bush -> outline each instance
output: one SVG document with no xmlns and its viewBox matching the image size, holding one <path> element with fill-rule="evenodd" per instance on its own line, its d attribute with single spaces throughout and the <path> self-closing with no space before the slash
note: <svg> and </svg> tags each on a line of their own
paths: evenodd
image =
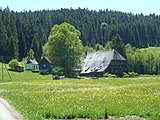
<svg viewBox="0 0 160 120">
<path fill-rule="evenodd" d="M 130 77 L 128 73 L 124 72 L 123 74 L 123 78 L 127 78 Z"/>
<path fill-rule="evenodd" d="M 129 72 L 127 73 L 123 73 L 123 76 L 124 78 L 129 77 L 138 77 L 140 75 L 137 73 L 133 72 Z"/>
<path fill-rule="evenodd" d="M 130 77 L 138 77 L 140 75 L 138 73 L 134 72 L 130 72 L 128 73 Z"/>
<path fill-rule="evenodd" d="M 60 67 L 55 67 L 57 68 L 52 69 L 51 74 L 54 75 L 63 76 L 64 74 L 64 68 Z"/>
<path fill-rule="evenodd" d="M 42 75 L 48 75 L 49 73 L 49 71 L 47 70 L 41 70 L 39 73 Z"/>
<path fill-rule="evenodd" d="M 9 62 L 9 66 L 11 69 L 15 69 L 16 66 L 18 66 L 18 60 L 17 59 L 13 59 Z"/>
<path fill-rule="evenodd" d="M 102 76 L 105 77 L 118 77 L 114 74 L 112 74 L 106 73 Z"/>
</svg>

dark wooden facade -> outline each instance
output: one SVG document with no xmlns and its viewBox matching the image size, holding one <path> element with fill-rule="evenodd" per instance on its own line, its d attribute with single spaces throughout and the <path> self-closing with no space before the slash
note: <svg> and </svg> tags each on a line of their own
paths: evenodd
<svg viewBox="0 0 160 120">
<path fill-rule="evenodd" d="M 57 66 L 53 64 L 47 57 L 43 57 L 41 61 L 39 63 L 39 69 L 42 70 L 51 70 Z"/>
<path fill-rule="evenodd" d="M 129 71 L 128 66 L 126 61 L 122 60 L 112 60 L 107 68 L 106 67 L 105 74 L 107 72 L 112 74 L 116 74 L 116 75 L 120 76 L 124 73 L 122 72 L 128 72 Z"/>
</svg>

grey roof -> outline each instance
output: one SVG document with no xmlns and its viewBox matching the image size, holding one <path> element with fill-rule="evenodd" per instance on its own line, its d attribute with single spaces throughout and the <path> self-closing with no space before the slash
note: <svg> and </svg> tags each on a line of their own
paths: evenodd
<svg viewBox="0 0 160 120">
<path fill-rule="evenodd" d="M 33 64 L 37 64 L 38 66 L 38 62 L 35 60 L 31 60 L 30 58 L 27 62 L 27 64 L 32 63 Z"/>
<path fill-rule="evenodd" d="M 127 60 L 115 50 L 113 49 L 109 50 L 100 50 L 95 52 L 87 53 L 87 55 L 83 62 L 82 68 L 82 72 L 81 72 L 82 74 L 85 73 L 97 72 L 101 72 L 105 71 L 105 70 L 109 65 L 112 60 L 125 60 L 123 61 Z"/>
</svg>

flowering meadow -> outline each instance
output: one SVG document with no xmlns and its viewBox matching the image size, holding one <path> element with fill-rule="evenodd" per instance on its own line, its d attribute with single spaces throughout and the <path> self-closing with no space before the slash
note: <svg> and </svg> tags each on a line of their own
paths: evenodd
<svg viewBox="0 0 160 120">
<path fill-rule="evenodd" d="M 58 119 L 67 119 L 82 118 L 101 119 L 105 119 L 109 116 L 113 116 L 117 117 L 130 115 L 131 116 L 135 115 L 140 117 L 158 120 L 160 119 L 160 76 L 144 76 L 136 78 L 111 78 L 89 79 L 70 79 L 56 80 L 52 80 L 50 75 L 44 76 L 40 75 L 36 73 L 27 72 L 25 73 L 11 73 L 13 77 L 13 81 L 5 80 L 4 81 L 0 80 L 0 97 L 5 99 L 19 111 L 23 115 L 25 119 L 30 120 Z"/>
</svg>

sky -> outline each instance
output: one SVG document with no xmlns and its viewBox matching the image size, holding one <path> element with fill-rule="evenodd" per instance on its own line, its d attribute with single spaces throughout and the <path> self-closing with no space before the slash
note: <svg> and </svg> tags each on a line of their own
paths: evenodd
<svg viewBox="0 0 160 120">
<path fill-rule="evenodd" d="M 107 9 L 111 10 L 124 12 L 128 13 L 139 14 L 143 13 L 145 15 L 153 14 L 160 15 L 160 0 L 0 0 L 0 6 L 3 9 L 7 7 L 7 5 L 9 6 L 10 10 L 18 11 L 19 12 L 24 10 L 28 11 L 31 10 L 31 11 L 47 9 L 52 10 L 52 9 L 69 8 L 77 9 L 78 7 L 83 8 L 87 8 L 90 10 L 97 10 L 103 9 L 101 10 Z"/>
</svg>

